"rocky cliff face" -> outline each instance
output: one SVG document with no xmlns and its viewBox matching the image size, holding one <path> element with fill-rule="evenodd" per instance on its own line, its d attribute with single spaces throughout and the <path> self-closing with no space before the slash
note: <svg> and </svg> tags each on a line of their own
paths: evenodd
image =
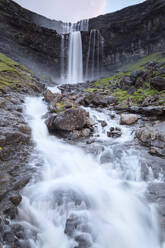
<svg viewBox="0 0 165 248">
<path fill-rule="evenodd" d="M 114 69 L 118 69 L 121 65 L 129 63 L 149 54 L 158 51 L 162 51 L 165 47 L 165 24 L 164 20 L 165 12 L 165 0 L 147 0 L 144 3 L 129 7 L 117 12 L 97 17 L 89 20 L 89 32 L 82 32 L 83 44 L 83 57 L 85 63 L 87 58 L 90 32 L 91 29 L 99 29 L 104 39 L 104 66 L 109 73 Z M 61 36 L 57 33 L 61 30 L 62 22 L 53 21 L 29 11 L 21 7 L 12 1 L 8 0 L 0 0 L 0 28 L 1 32 L 0 43 L 0 51 L 24 65 L 28 67 L 40 77 L 44 81 L 50 81 L 50 79 L 57 82 L 60 75 L 61 53 Z M 67 59 L 68 37 L 66 34 L 65 41 L 65 60 Z M 90 60 L 89 65 L 92 63 Z"/>
<path fill-rule="evenodd" d="M 99 29 L 101 33 L 104 38 L 104 61 L 105 65 L 109 70 L 120 65 L 128 63 L 137 59 L 137 58 L 145 56 L 153 52 L 159 51 L 165 49 L 165 24 L 164 20 L 165 12 L 165 0 L 148 0 L 143 3 L 129 7 L 117 12 L 101 16 L 94 18 L 89 21 L 89 29 Z"/>
<path fill-rule="evenodd" d="M 44 80 L 46 76 L 50 76 L 53 78 L 58 76 L 60 61 L 60 47 L 61 39 L 57 32 L 54 30 L 42 27 L 38 24 L 40 23 L 45 26 L 50 24 L 51 21 L 47 23 L 47 19 L 22 8 L 17 4 L 12 1 L 8 0 L 0 0 L 0 28 L 1 32 L 0 41 L 0 51 L 19 62 L 27 66 L 41 78 Z M 55 27 L 57 27 L 59 22 L 55 22 Z"/>
</svg>

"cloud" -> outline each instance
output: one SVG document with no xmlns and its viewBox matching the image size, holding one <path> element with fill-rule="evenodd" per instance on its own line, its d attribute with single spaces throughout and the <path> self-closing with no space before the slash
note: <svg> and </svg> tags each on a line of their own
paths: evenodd
<svg viewBox="0 0 165 248">
<path fill-rule="evenodd" d="M 87 19 L 91 17 L 97 16 L 101 14 L 105 13 L 106 7 L 106 0 L 27 0 L 16 0 L 14 1 L 20 4 L 20 5 L 24 7 L 40 14 L 48 17 L 52 19 L 60 20 L 69 22 L 73 22 L 84 19 Z"/>
</svg>

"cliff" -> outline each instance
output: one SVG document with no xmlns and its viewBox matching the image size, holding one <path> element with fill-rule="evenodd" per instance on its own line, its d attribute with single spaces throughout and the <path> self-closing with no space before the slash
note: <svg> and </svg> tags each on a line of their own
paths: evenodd
<svg viewBox="0 0 165 248">
<path fill-rule="evenodd" d="M 149 0 L 140 4 L 129 7 L 116 12 L 104 15 L 89 20 L 89 29 L 99 29 L 101 33 L 104 38 L 104 62 L 107 68 L 110 69 L 135 60 L 144 56 L 146 56 L 154 52 L 160 51 L 165 48 L 165 24 L 164 20 L 165 12 L 165 0 Z"/>
<path fill-rule="evenodd" d="M 83 57 L 85 62 L 87 56 L 89 41 L 89 34 L 91 29 L 99 29 L 104 39 L 104 52 L 103 61 L 106 74 L 121 67 L 123 64 L 127 64 L 152 53 L 164 50 L 165 46 L 165 24 L 164 20 L 165 12 L 165 0 L 148 0 L 143 3 L 129 7 L 119 11 L 93 18 L 89 20 L 89 32 L 82 32 L 83 46 Z M 61 53 L 61 38 L 58 33 L 60 30 L 63 23 L 48 19 L 23 8 L 14 2 L 9 0 L 0 0 L 0 28 L 1 32 L 0 43 L 0 51 L 24 65 L 30 69 L 45 82 L 58 81 L 60 75 Z M 67 54 L 68 42 L 65 42 L 65 61 L 67 58 Z M 67 34 L 64 40 L 68 40 Z M 89 65 L 92 63 L 90 60 Z"/>
<path fill-rule="evenodd" d="M 55 30 L 50 29 L 42 27 L 36 23 L 40 23 L 39 22 L 43 24 L 45 21 L 45 25 L 49 25 L 50 22 L 46 22 L 47 19 L 36 14 L 21 7 L 13 1 L 7 0 L 0 0 L 0 28 L 1 32 L 0 41 L 0 51 L 4 53 L 13 59 L 29 68 L 38 76 L 44 81 L 48 80 L 47 77 L 54 79 L 54 77 L 58 77 L 59 68 L 60 62 L 60 45 L 61 39 Z M 55 22 L 57 27 L 58 22 Z"/>
</svg>

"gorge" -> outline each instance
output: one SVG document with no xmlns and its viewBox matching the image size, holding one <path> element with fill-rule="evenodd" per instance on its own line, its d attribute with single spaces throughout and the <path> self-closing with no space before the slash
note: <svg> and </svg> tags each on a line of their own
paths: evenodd
<svg viewBox="0 0 165 248">
<path fill-rule="evenodd" d="M 148 0 L 140 4 L 112 13 L 87 20 L 83 20 L 73 24 L 50 20 L 27 10 L 10 0 L 0 0 L 0 126 L 0 248 L 122 248 L 165 248 L 165 107 L 165 25 L 164 21 L 165 7 L 164 0 Z"/>
</svg>

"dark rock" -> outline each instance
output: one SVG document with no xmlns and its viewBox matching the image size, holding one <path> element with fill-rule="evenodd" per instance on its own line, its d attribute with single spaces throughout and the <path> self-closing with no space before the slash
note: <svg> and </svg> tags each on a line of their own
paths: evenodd
<svg viewBox="0 0 165 248">
<path fill-rule="evenodd" d="M 107 132 L 107 136 L 113 138 L 117 138 L 121 136 L 122 134 L 121 129 L 117 127 L 111 127 L 109 132 Z"/>
<path fill-rule="evenodd" d="M 19 195 L 15 195 L 15 196 L 10 197 L 10 201 L 16 206 L 18 206 L 20 203 L 22 199 L 23 198 Z"/>
<path fill-rule="evenodd" d="M 151 80 L 150 83 L 153 88 L 160 91 L 163 90 L 165 90 L 165 78 L 158 76 L 160 77 L 156 77 Z"/>
<path fill-rule="evenodd" d="M 163 149 L 156 147 L 151 147 L 150 152 L 152 155 L 161 156 L 159 157 L 164 157 L 165 159 L 165 148 Z"/>
<path fill-rule="evenodd" d="M 128 90 L 128 94 L 132 95 L 133 94 L 137 91 L 137 88 L 134 86 L 130 87 Z"/>
<path fill-rule="evenodd" d="M 100 121 L 101 123 L 101 125 L 102 127 L 106 127 L 107 125 L 108 124 L 104 121 Z"/>
<path fill-rule="evenodd" d="M 133 71 L 130 76 L 131 79 L 134 80 L 135 80 L 139 77 L 143 77 L 145 72 L 141 70 L 137 71 Z"/>
<path fill-rule="evenodd" d="M 65 112 L 57 115 L 58 116 L 53 116 L 48 119 L 46 123 L 50 132 L 55 132 L 59 130 L 64 131 L 71 131 L 80 129 L 84 128 L 88 121 L 87 112 L 84 110 L 80 108 L 74 108 L 72 109 L 66 110 Z"/>
<path fill-rule="evenodd" d="M 165 116 L 165 106 L 156 106 L 140 107 L 134 107 L 134 106 L 124 109 L 132 113 L 141 114 L 147 116 Z M 116 109 L 119 109 L 119 107 L 116 107 Z"/>
</svg>

